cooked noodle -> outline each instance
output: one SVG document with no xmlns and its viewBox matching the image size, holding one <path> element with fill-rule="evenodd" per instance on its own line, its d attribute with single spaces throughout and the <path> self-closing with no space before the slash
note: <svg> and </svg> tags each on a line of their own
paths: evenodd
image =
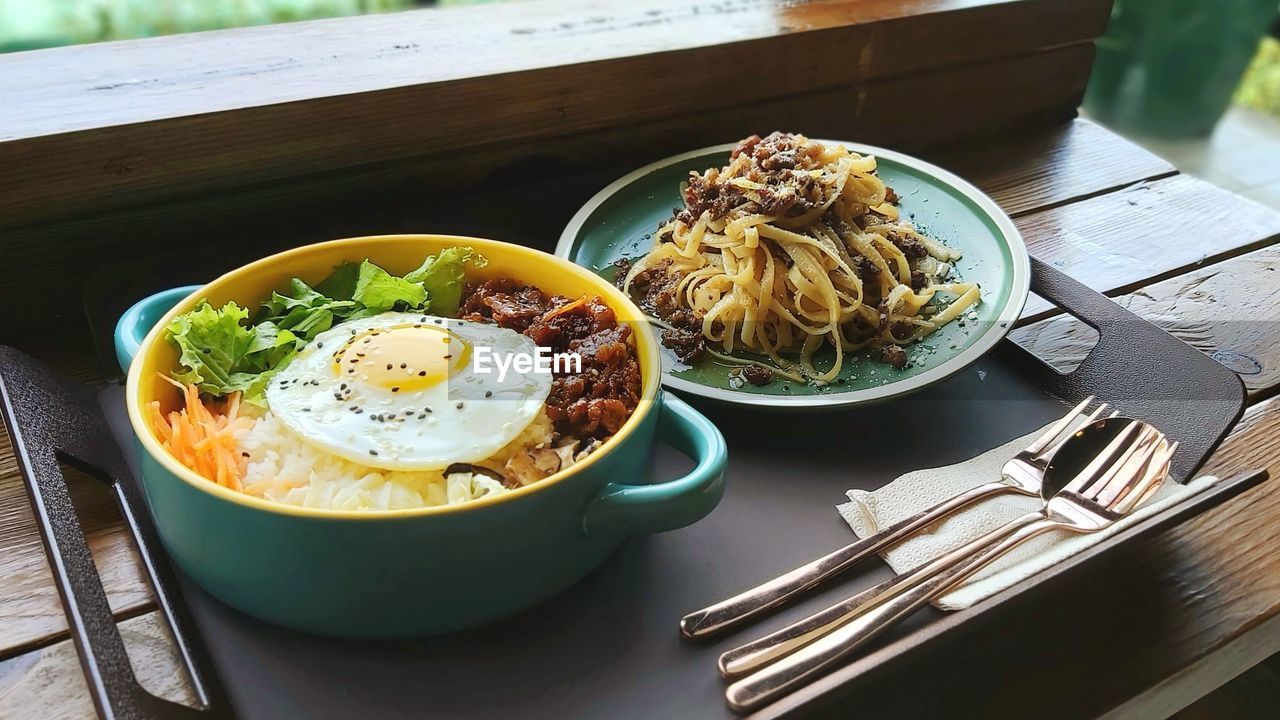
<svg viewBox="0 0 1280 720">
<path fill-rule="evenodd" d="M 701 338 L 730 354 L 739 348 L 764 355 L 784 369 L 797 366 L 782 355 L 798 353 L 798 370 L 818 384 L 837 378 L 847 352 L 864 349 L 903 354 L 900 345 L 920 339 L 956 318 L 981 298 L 976 284 L 944 282 L 960 253 L 921 233 L 900 216 L 893 193 L 876 174 L 876 159 L 795 135 L 774 134 L 762 140 L 754 136 L 738 144 L 727 166 L 692 174 L 684 192 L 685 206 L 657 232 L 655 248 L 631 265 L 622 286 L 630 291 L 643 272 L 647 286 L 656 272 L 665 275 L 672 298 L 665 315 L 679 307 L 687 325 L 700 326 Z M 834 348 L 835 363 L 824 372 L 813 367 L 813 354 L 826 343 Z M 954 298 L 943 306 L 942 293 Z"/>
</svg>

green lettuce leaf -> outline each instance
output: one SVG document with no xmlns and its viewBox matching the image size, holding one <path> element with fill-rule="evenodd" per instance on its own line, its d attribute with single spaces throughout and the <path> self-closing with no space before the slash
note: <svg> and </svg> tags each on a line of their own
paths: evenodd
<svg viewBox="0 0 1280 720">
<path fill-rule="evenodd" d="M 404 309 L 414 310 L 425 308 L 428 295 L 421 283 L 394 276 L 366 259 L 360 266 L 357 281 L 352 299 L 364 305 L 365 309 L 375 311 L 390 311 L 399 305 Z"/>
<path fill-rule="evenodd" d="M 449 317 L 457 315 L 465 282 L 464 267 L 469 260 L 479 268 L 486 264 L 483 258 L 475 254 L 470 247 L 451 247 L 443 250 L 435 256 L 429 256 L 419 268 L 405 275 L 404 280 L 411 282 L 421 283 L 430 298 L 430 309 L 433 314 Z"/>
<path fill-rule="evenodd" d="M 179 349 L 182 371 L 173 375 L 177 381 L 195 383 L 203 393 L 220 397 L 239 390 L 247 402 L 265 405 L 265 388 L 272 375 L 285 367 L 307 343 L 336 324 L 393 310 L 421 312 L 428 309 L 436 315 L 452 316 L 457 313 L 465 281 L 465 265 L 469 262 L 480 268 L 486 261 L 469 248 L 455 246 L 427 258 L 419 268 L 400 278 L 369 261 L 341 263 L 328 277 L 314 287 L 299 278 L 293 278 L 286 292 L 273 292 L 249 324 L 248 311 L 231 301 L 218 310 L 206 302 L 173 320 L 168 329 L 170 341 Z"/>
<path fill-rule="evenodd" d="M 272 374 L 296 353 L 297 341 L 293 334 L 270 323 L 250 327 L 243 324 L 248 319 L 248 311 L 230 301 L 219 310 L 204 301 L 197 308 L 174 319 L 167 328 L 170 340 L 180 350 L 180 363 L 186 368 L 173 376 L 180 382 L 196 384 L 201 392 L 216 396 L 223 396 L 238 391 L 242 392 L 246 401 L 262 404 L 264 389 Z"/>
</svg>

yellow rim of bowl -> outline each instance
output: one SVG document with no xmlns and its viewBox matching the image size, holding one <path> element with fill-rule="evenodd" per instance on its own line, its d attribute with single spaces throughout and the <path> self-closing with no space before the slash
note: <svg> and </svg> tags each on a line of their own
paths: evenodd
<svg viewBox="0 0 1280 720">
<path fill-rule="evenodd" d="M 127 378 L 126 401 L 130 423 L 143 448 L 167 470 L 193 487 L 219 498 L 251 508 L 280 514 L 339 520 L 386 520 L 471 511 L 513 501 L 549 487 L 591 467 L 597 460 L 622 443 L 652 410 L 658 392 L 661 364 L 656 340 L 648 324 L 640 321 L 644 315 L 625 294 L 597 275 L 571 262 L 531 248 L 487 239 L 448 235 L 403 234 L 356 237 L 306 245 L 263 258 L 229 272 L 206 284 L 174 306 L 146 335 L 130 367 Z M 642 366 L 642 390 L 640 404 L 620 430 L 582 461 L 541 481 L 497 496 L 485 497 L 459 504 L 395 510 L 344 510 L 311 508 L 280 503 L 232 490 L 204 477 L 182 464 L 159 444 L 143 415 L 139 398 L 143 358 L 151 352 L 174 317 L 190 309 L 206 295 L 209 287 L 297 260 L 302 256 L 339 247 L 355 248 L 375 242 L 429 240 L 471 246 L 482 254 L 514 254 L 535 263 L 552 264 L 587 281 L 614 309 L 627 308 L 635 320 L 637 349 Z M 361 253 L 353 252 L 351 258 Z"/>
</svg>

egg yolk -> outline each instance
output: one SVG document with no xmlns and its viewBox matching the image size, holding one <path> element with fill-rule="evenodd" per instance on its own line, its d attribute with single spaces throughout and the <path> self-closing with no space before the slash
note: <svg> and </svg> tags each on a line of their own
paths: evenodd
<svg viewBox="0 0 1280 720">
<path fill-rule="evenodd" d="M 372 330 L 351 337 L 334 356 L 334 370 L 340 378 L 349 378 L 393 392 L 405 392 L 430 387 L 446 380 L 466 363 L 471 345 L 445 328 L 422 325 L 406 325 Z"/>
</svg>

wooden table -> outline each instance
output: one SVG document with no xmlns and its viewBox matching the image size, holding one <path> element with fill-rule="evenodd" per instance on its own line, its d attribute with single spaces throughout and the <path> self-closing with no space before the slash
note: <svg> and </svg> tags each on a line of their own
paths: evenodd
<svg viewBox="0 0 1280 720">
<path fill-rule="evenodd" d="M 1214 473 L 1261 466 L 1280 473 L 1280 256 L 1280 214 L 1185 175 L 1160 159 L 1089 121 L 1070 118 L 1082 85 L 1077 81 L 1062 97 L 1042 95 L 952 133 L 931 123 L 867 119 L 857 132 L 905 146 L 975 182 L 1015 218 L 1033 254 L 1085 282 L 1238 372 L 1249 388 L 1251 407 L 1206 469 Z M 418 170 L 360 166 L 343 155 L 334 162 L 351 170 L 339 176 L 309 173 L 291 146 L 275 148 L 256 166 L 238 154 L 210 169 L 181 173 L 171 163 L 109 193 L 96 186 L 78 206 L 64 206 L 78 185 L 92 185 L 64 154 L 53 158 L 71 169 L 59 175 L 31 161 L 42 151 L 99 150 L 77 121 L 49 112 L 50 134 L 29 127 L 0 135 L 0 160 L 16 158 L 44 186 L 0 193 L 0 205 L 23 220 L 0 225 L 0 246 L 21 255 L 1 270 L 5 306 L 36 284 L 60 243 L 82 243 L 99 263 L 103 244 L 146 235 L 122 254 L 155 252 L 155 231 L 179 228 L 200 239 L 229 231 L 223 216 L 282 234 L 284 244 L 362 232 L 462 229 L 548 248 L 576 206 L 620 171 L 678 146 L 733 139 L 738 127 L 692 131 L 693 140 L 657 140 L 675 126 L 654 119 L 629 149 L 624 129 L 596 129 L 556 140 L 557 152 L 600 149 L 604 161 L 558 168 L 552 188 L 522 165 L 517 179 L 498 183 L 511 212 L 492 213 L 493 193 L 439 196 L 387 191 L 389 186 L 413 181 Z M 961 693 L 942 707 L 979 709 L 986 717 L 1023 717 L 1033 699 L 1052 717 L 1166 718 L 1280 649 L 1280 495 L 1265 485 L 1151 542 L 1101 578 L 1122 578 L 1116 586 L 1078 588 L 1083 597 L 1111 603 L 1110 627 L 1077 634 L 1061 653 L 1014 658 L 984 656 L 979 648 L 956 648 L 949 660 L 982 664 L 1001 681 L 987 687 L 939 676 L 936 691 Z M 0 717 L 89 717 L 93 713 L 6 434 L 0 434 Z M 77 477 L 73 489 L 89 541 L 143 686 L 166 697 L 189 699 L 113 501 L 92 478 Z M 1034 27 L 1037 37 L 1020 36 L 1009 56 L 1039 55 L 1053 61 L 1043 67 L 1089 68 L 1076 62 L 1077 48 L 1052 33 L 1072 33 L 1084 44 L 1100 31 L 1107 3 L 1081 3 L 1051 30 L 1043 16 L 1068 4 L 1045 1 L 1020 14 L 1001 5 L 1002 31 Z M 31 311 L 54 313 L 64 332 L 41 332 L 32 321 L 10 321 L 1 338 L 88 382 L 107 381 L 93 357 L 74 297 Z M 1033 301 L 1013 337 L 1050 362 L 1069 367 L 1091 344 L 1081 324 Z M 850 3 L 830 2 L 785 20 L 828 33 L 882 32 L 890 3 L 867 3 L 875 12 L 854 22 L 836 12 Z M 121 143 L 152 142 L 177 110 L 167 106 L 153 118 L 126 102 L 114 107 L 133 115 L 112 130 Z M 937 710 L 936 699 L 871 693 L 881 716 L 908 717 Z M 1087 694 L 1051 681 L 1085 675 L 1089 657 L 1106 657 L 1125 671 L 1095 675 L 1096 691 Z M 907 9 L 925 20 L 953 10 L 958 18 L 992 3 L 920 2 Z M 795 121 L 765 100 L 749 100 L 753 124 Z M 978 58 L 974 76 L 1019 75 L 1002 58 Z M 967 70 L 919 70 L 947 87 L 966 84 Z M 814 82 L 863 84 L 881 66 L 869 59 L 851 76 Z M 226 137 L 196 136 L 183 151 L 195 158 Z M 25 90 L 5 70 L 0 57 L 0 97 Z M 806 103 L 840 106 L 837 91 L 814 89 Z M 358 200 L 334 201 L 336 187 L 373 187 Z M 792 29 L 756 32 L 747 44 L 792 38 Z M 247 173 L 281 182 L 227 190 Z M 385 156 L 408 139 L 375 138 Z M 533 21 L 520 9 L 504 20 L 516 28 Z M 928 25 L 930 32 L 964 36 L 964 27 Z M 0 184 L 25 185 L 17 171 L 0 175 Z M 773 8 L 743 3 L 746 19 Z M 277 119 L 288 106 L 253 106 Z M 1128 643 L 1106 641 L 1108 630 L 1122 629 Z M 254 105 L 240 97 L 218 96 L 232 105 Z M 851 136 L 836 123 L 820 132 Z M 950 63 L 951 43 L 934 54 Z M 152 63 L 147 69 L 163 80 L 167 71 Z M 195 91 L 161 104 L 190 101 Z M 973 19 L 986 28 L 992 16 Z"/>
</svg>

